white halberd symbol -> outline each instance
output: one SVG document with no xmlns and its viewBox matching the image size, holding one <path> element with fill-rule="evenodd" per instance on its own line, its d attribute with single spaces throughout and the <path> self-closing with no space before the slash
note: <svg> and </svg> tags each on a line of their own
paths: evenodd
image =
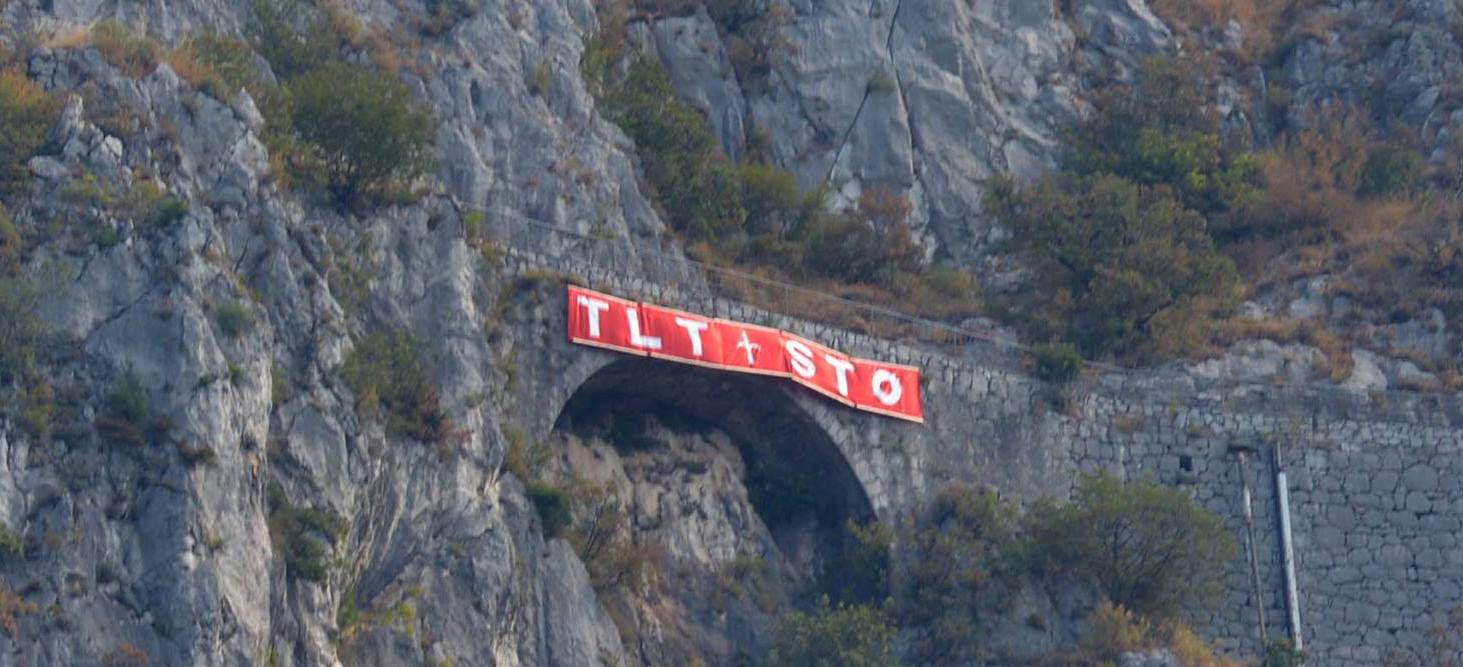
<svg viewBox="0 0 1463 667">
<path fill-rule="evenodd" d="M 756 366 L 756 353 L 761 350 L 761 345 L 756 343 L 751 342 L 747 334 L 746 330 L 742 330 L 740 340 L 736 346 L 736 349 L 745 349 L 747 358 L 747 366 Z"/>
</svg>

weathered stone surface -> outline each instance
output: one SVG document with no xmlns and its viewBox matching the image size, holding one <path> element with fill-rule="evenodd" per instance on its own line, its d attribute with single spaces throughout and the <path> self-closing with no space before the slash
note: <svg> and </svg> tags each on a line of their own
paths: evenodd
<svg viewBox="0 0 1463 667">
<path fill-rule="evenodd" d="M 620 248 L 592 256 L 547 228 L 620 238 L 654 238 L 664 227 L 638 185 L 628 141 L 600 117 L 576 67 L 596 19 L 591 2 L 571 0 L 487 5 L 403 57 L 402 77 L 438 117 L 437 166 L 424 200 L 355 218 L 281 188 L 260 135 L 264 118 L 246 92 L 216 100 L 163 65 L 135 79 L 107 64 L 97 48 L 39 47 L 25 60 L 28 76 L 68 100 L 16 219 L 28 234 L 61 221 L 35 248 L 24 269 L 46 292 L 38 313 L 63 350 L 47 361 L 70 407 L 49 442 L 10 421 L 0 423 L 0 517 L 25 543 L 25 559 L 5 563 L 5 581 L 46 613 L 22 616 L 7 657 L 18 664 L 94 664 L 123 643 L 145 650 L 156 665 L 454 663 L 461 665 L 610 664 L 630 656 L 567 543 L 545 539 L 521 482 L 503 469 L 512 441 L 544 442 L 574 392 L 617 357 L 565 343 L 556 271 L 622 294 L 800 331 L 851 353 L 917 364 L 925 370 L 928 423 L 920 427 L 851 412 L 803 391 L 765 390 L 825 440 L 872 512 L 899 517 L 952 479 L 988 486 L 1018 500 L 1068 492 L 1077 471 L 1108 469 L 1185 486 L 1240 534 L 1239 476 L 1230 445 L 1259 446 L 1249 471 L 1258 527 L 1275 525 L 1271 445 L 1293 475 L 1302 612 L 1319 663 L 1368 666 L 1395 648 L 1420 660 L 1435 601 L 1454 599 L 1463 583 L 1458 490 L 1462 413 L 1454 398 L 1387 393 L 1386 370 L 1359 354 L 1351 392 L 1276 388 L 1311 380 L 1312 350 L 1261 344 L 1205 366 L 1093 377 L 1058 392 L 1023 374 L 1013 349 L 979 344 L 939 351 L 881 340 L 707 296 L 684 265 Z M 734 151 L 750 126 L 770 132 L 773 157 L 811 186 L 829 180 L 845 206 L 874 185 L 910 194 L 923 235 L 955 258 L 970 259 L 1001 234 L 980 217 L 979 181 L 995 173 L 1035 174 L 1053 159 L 1058 129 L 1082 112 L 1086 68 L 1115 72 L 1173 43 L 1138 0 L 1075 3 L 1072 17 L 1045 3 L 796 2 L 787 37 L 799 45 L 756 87 L 734 80 L 720 37 L 701 12 L 644 26 L 683 94 L 710 113 L 722 142 Z M 685 561 L 707 566 L 767 544 L 734 484 L 735 457 L 720 451 L 700 474 L 688 463 L 636 471 L 637 525 Z M 1286 63 L 1310 101 L 1348 84 L 1346 67 L 1373 68 L 1408 118 L 1463 123 L 1443 89 L 1460 61 L 1441 37 L 1450 2 L 1414 0 L 1426 12 L 1388 42 L 1382 61 L 1345 59 L 1341 40 L 1306 41 Z M 425 342 L 446 411 L 465 436 L 442 449 L 387 435 L 339 379 L 339 365 L 365 333 L 411 329 Z M 0 6 L 0 39 L 78 26 L 112 14 L 171 43 L 200 30 L 238 34 L 247 19 L 240 8 L 209 2 L 101 4 L 64 0 Z M 271 496 L 343 516 L 351 526 L 326 554 L 333 566 L 320 583 L 292 574 L 271 523 Z M 114 382 L 134 374 L 168 431 L 137 448 L 107 441 L 92 427 Z M 1249 580 L 1234 562 L 1224 608 L 1199 620 L 1229 652 L 1254 654 Z M 144 180 L 189 203 L 186 214 L 166 228 L 101 201 L 141 189 Z M 1268 618 L 1283 618 L 1277 535 L 1263 527 L 1258 534 Z M 375 27 L 406 31 L 428 8 L 409 0 L 397 10 L 351 3 Z M 762 636 L 750 611 L 745 626 L 721 633 L 689 628 L 674 652 Z M 504 258 L 464 242 L 464 212 L 484 210 Z M 247 335 L 228 336 L 215 320 L 219 305 L 237 302 L 253 316 Z M 350 604 L 377 620 L 411 605 L 413 619 L 343 627 Z M 1357 2 L 1346 11 L 1377 12 L 1382 3 Z M 1408 334 L 1435 343 L 1437 327 Z"/>
</svg>

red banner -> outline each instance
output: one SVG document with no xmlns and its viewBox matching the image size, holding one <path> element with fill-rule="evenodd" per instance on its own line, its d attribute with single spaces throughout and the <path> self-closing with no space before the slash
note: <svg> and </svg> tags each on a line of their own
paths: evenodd
<svg viewBox="0 0 1463 667">
<path fill-rule="evenodd" d="M 795 382 L 848 406 L 878 414 L 916 422 L 924 422 L 920 394 L 920 374 L 917 368 L 851 357 L 804 338 L 775 329 L 725 320 L 715 319 L 614 297 L 570 285 L 568 289 L 568 335 L 571 342 L 730 371 L 792 378 Z"/>
</svg>

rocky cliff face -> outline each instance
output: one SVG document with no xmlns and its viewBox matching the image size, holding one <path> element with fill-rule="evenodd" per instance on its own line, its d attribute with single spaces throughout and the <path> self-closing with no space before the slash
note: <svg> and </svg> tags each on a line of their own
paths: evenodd
<svg viewBox="0 0 1463 667">
<path fill-rule="evenodd" d="M 243 2 L 127 3 L 0 1 L 0 44 L 19 50 L 26 75 L 67 101 L 45 154 L 28 162 L 33 180 L 9 205 L 30 247 L 23 275 L 41 291 L 38 312 L 50 335 L 42 363 L 60 409 L 49 437 L 30 431 L 12 412 L 0 422 L 0 519 L 22 539 L 21 555 L 1 563 L 3 612 L 16 620 L 0 642 L 5 665 L 122 664 L 142 653 L 157 665 L 526 665 L 683 664 L 761 648 L 769 617 L 817 575 L 820 547 L 767 520 L 747 494 L 744 455 L 724 433 L 649 428 L 658 450 L 625 456 L 598 436 L 562 429 L 550 438 L 556 475 L 581 475 L 611 486 L 630 509 L 623 539 L 657 546 L 664 566 L 632 599 L 602 599 L 573 544 L 545 537 L 543 522 L 507 461 L 526 424 L 556 422 L 548 407 L 522 399 L 514 334 L 494 334 L 494 323 L 551 306 L 529 302 L 466 237 L 468 210 L 613 237 L 656 238 L 665 228 L 637 181 L 632 145 L 597 113 L 577 64 L 598 19 L 591 2 L 571 0 L 488 3 L 433 37 L 415 34 L 416 21 L 434 9 L 414 0 L 350 3 L 345 9 L 398 52 L 402 78 L 439 120 L 430 190 L 419 202 L 352 217 L 288 188 L 262 139 L 265 120 L 248 93 L 211 94 L 188 83 L 167 63 L 129 72 L 70 34 L 99 19 L 116 18 L 170 46 L 198 32 L 241 33 L 249 13 Z M 736 156 L 758 142 L 807 186 L 829 183 L 847 205 L 868 187 L 888 186 L 911 196 L 918 227 L 935 252 L 972 262 L 999 232 L 980 217 L 979 180 L 996 173 L 1034 174 L 1052 161 L 1061 127 L 1080 114 L 1091 82 L 1121 73 L 1143 55 L 1174 47 L 1171 33 L 1140 1 L 943 3 L 789 2 L 781 50 L 764 71 L 738 75 L 726 33 L 703 8 L 637 18 L 631 33 L 664 60 L 679 93 L 708 113 L 727 151 Z M 428 343 L 432 379 L 461 438 L 437 448 L 389 434 L 379 420 L 359 415 L 338 368 L 368 331 L 409 330 Z M 1325 55 L 1342 46 L 1322 40 L 1297 53 L 1288 71 L 1318 96 L 1355 78 Z M 110 397 L 136 380 L 146 407 L 142 434 L 106 428 Z M 1443 57 L 1416 82 L 1374 76 L 1427 98 L 1455 77 Z M 1413 41 L 1389 48 L 1386 63 L 1429 59 Z M 325 571 L 309 577 L 296 560 L 314 548 Z M 241 310 L 244 329 L 221 323 L 220 312 Z M 1427 125 L 1436 104 L 1409 105 Z M 562 386 L 562 378 L 532 378 L 534 386 Z"/>
<path fill-rule="evenodd" d="M 887 187 L 914 202 L 912 223 L 932 249 L 968 263 L 998 234 L 980 214 L 981 181 L 1001 172 L 1033 176 L 1053 162 L 1061 129 L 1078 118 L 1085 108 L 1084 94 L 1093 79 L 1120 76 L 1139 59 L 1168 49 L 1171 35 L 1142 2 L 1111 1 L 1071 3 L 1066 14 L 1053 3 L 1010 0 L 988 3 L 924 3 L 883 0 L 874 2 L 791 3 L 766 71 L 738 77 L 728 55 L 728 41 L 704 10 L 647 24 L 648 41 L 667 64 L 678 92 L 709 115 L 729 154 L 740 155 L 748 138 L 768 144 L 773 160 L 796 173 L 803 187 L 830 186 L 843 206 L 853 204 L 865 188 Z"/>
</svg>

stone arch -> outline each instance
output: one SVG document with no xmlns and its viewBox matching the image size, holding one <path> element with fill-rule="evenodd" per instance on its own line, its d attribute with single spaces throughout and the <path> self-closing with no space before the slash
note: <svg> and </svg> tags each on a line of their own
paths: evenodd
<svg viewBox="0 0 1463 667">
<path fill-rule="evenodd" d="M 621 410 L 671 409 L 726 432 L 741 444 L 769 440 L 796 445 L 777 447 L 770 452 L 791 465 L 812 473 L 820 480 L 819 492 L 833 512 L 860 521 L 875 519 L 883 508 L 875 505 L 835 433 L 843 432 L 835 418 L 795 395 L 796 388 L 789 389 L 774 379 L 705 369 L 683 364 L 586 350 L 586 354 L 567 365 L 561 386 L 568 388 L 555 404 L 559 406 L 549 430 L 559 428 L 586 404 L 612 402 Z"/>
</svg>

